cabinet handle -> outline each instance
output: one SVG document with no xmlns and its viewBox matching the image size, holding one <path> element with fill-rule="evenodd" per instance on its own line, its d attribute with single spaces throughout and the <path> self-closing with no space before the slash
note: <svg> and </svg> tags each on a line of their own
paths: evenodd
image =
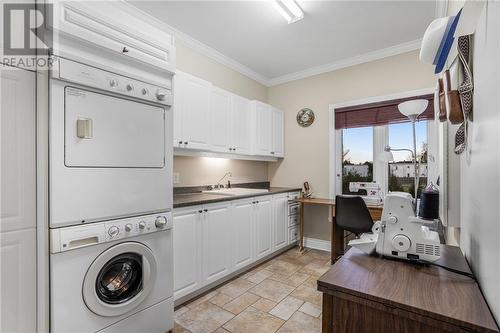
<svg viewBox="0 0 500 333">
<path fill-rule="evenodd" d="M 178 144 L 182 144 L 184 142 L 182 141 L 178 141 Z"/>
<path fill-rule="evenodd" d="M 123 53 L 127 53 L 130 51 L 126 48 L 128 47 L 123 47 L 122 52 Z"/>
<path fill-rule="evenodd" d="M 236 151 L 236 148 L 233 148 L 233 151 Z"/>
<path fill-rule="evenodd" d="M 234 149 L 230 148 L 229 147 L 229 151 L 232 151 Z"/>
<path fill-rule="evenodd" d="M 204 211 L 200 210 L 197 212 L 201 214 L 201 213 Z"/>
<path fill-rule="evenodd" d="M 274 155 L 275 153 L 276 152 L 272 152 L 270 153 Z"/>
<path fill-rule="evenodd" d="M 186 141 L 183 143 L 186 145 L 189 143 Z"/>
<path fill-rule="evenodd" d="M 205 209 L 202 211 L 207 212 L 208 212 L 208 209 Z"/>
</svg>

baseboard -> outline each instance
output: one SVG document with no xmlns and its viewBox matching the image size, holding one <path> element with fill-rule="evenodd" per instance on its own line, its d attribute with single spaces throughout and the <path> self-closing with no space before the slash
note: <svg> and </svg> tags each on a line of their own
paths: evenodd
<svg viewBox="0 0 500 333">
<path fill-rule="evenodd" d="M 306 237 L 304 237 L 304 246 L 307 248 L 315 249 L 330 252 L 331 250 L 331 245 L 330 241 L 312 238 Z"/>
</svg>

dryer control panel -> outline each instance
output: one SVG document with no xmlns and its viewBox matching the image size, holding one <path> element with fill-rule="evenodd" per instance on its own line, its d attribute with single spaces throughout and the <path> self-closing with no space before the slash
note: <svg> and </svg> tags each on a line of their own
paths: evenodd
<svg viewBox="0 0 500 333">
<path fill-rule="evenodd" d="M 51 253 L 56 253 L 99 244 L 132 237 L 136 237 L 145 234 L 163 231 L 171 229 L 173 225 L 173 221 L 171 212 L 165 212 L 163 213 L 146 215 L 102 222 L 98 222 L 85 225 L 59 228 L 50 230 L 51 236 Z"/>
</svg>

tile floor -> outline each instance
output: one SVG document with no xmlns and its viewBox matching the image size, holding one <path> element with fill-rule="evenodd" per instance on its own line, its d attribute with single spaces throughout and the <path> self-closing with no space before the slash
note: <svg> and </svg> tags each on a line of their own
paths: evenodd
<svg viewBox="0 0 500 333">
<path fill-rule="evenodd" d="M 191 302 L 183 305 L 175 311 L 175 324 L 174 333 L 221 333 L 225 332 L 240 333 L 310 333 L 321 332 L 321 293 L 316 290 L 316 280 L 330 268 L 330 253 L 308 249 L 300 254 L 298 248 L 294 248 L 263 264 Z"/>
</svg>

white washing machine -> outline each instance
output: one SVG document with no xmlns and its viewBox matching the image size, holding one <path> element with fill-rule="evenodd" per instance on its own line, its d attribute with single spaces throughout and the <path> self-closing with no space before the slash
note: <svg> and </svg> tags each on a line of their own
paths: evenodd
<svg viewBox="0 0 500 333">
<path fill-rule="evenodd" d="M 170 212 L 162 213 L 78 226 L 51 229 L 51 247 L 50 264 L 51 284 L 50 288 L 51 318 L 51 332 L 58 333 L 81 332 L 132 333 L 139 332 L 164 333 L 173 329 L 173 278 L 172 217 Z"/>
</svg>

